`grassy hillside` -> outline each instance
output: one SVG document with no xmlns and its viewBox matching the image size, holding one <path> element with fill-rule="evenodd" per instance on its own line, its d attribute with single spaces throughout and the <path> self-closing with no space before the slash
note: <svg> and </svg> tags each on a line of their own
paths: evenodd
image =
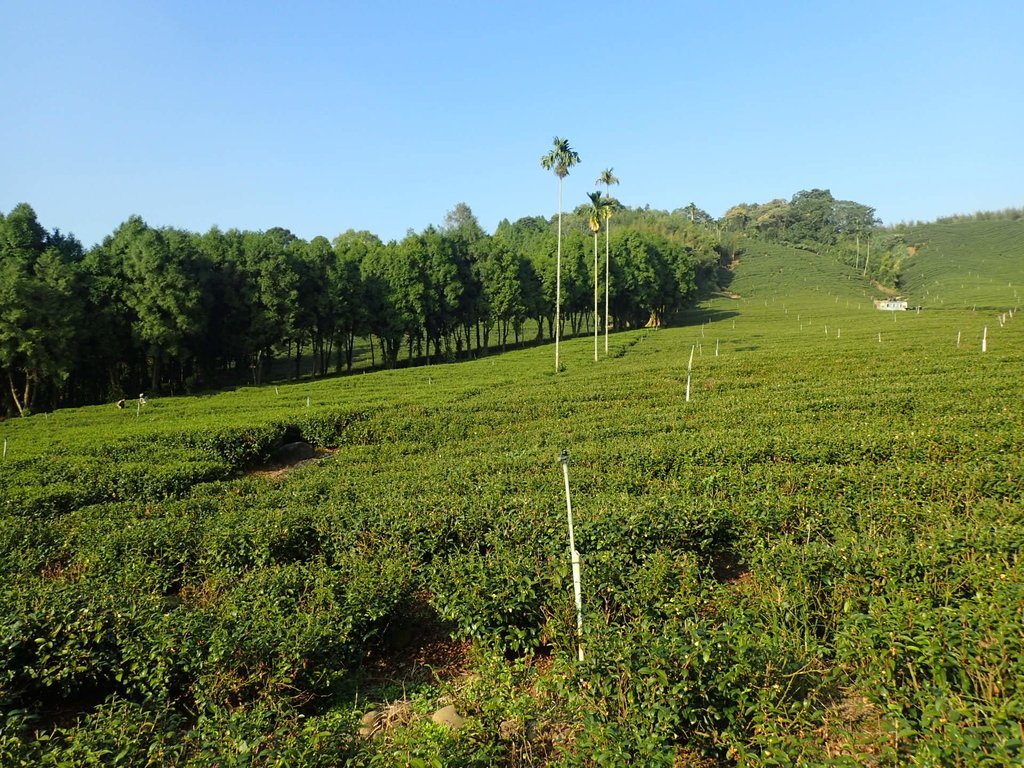
<svg viewBox="0 0 1024 768">
<path fill-rule="evenodd" d="M 905 262 L 900 287 L 914 298 L 914 302 L 930 308 L 973 308 L 1002 311 L 1019 306 L 1024 272 L 1024 220 L 984 220 L 921 225 L 909 228 L 906 233 L 907 241 L 920 244 L 916 254 Z"/>
<path fill-rule="evenodd" d="M 996 322 L 1003 305 L 973 309 L 968 287 L 938 310 L 889 314 L 872 308 L 872 286 L 840 266 L 797 250 L 768 246 L 746 250 L 729 290 L 692 313 L 685 327 L 618 334 L 596 364 L 590 339 L 565 342 L 566 372 L 556 375 L 550 346 L 472 362 L 152 402 L 142 409 L 88 408 L 0 424 L 8 450 L 0 465 L 0 588 L 7 611 L 0 618 L 0 764 L 184 765 L 1013 765 L 1024 757 L 1024 592 L 1022 499 L 1024 318 Z M 578 662 L 560 450 L 566 448 L 583 579 L 585 659 Z M 330 453 L 288 471 L 253 473 L 277 444 L 302 437 Z M 457 729 L 434 723 L 430 715 L 450 703 L 466 721 Z"/>
</svg>

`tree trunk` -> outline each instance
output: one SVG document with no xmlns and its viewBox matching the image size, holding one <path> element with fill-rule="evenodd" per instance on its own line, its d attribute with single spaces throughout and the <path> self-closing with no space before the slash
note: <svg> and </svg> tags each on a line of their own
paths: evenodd
<svg viewBox="0 0 1024 768">
<path fill-rule="evenodd" d="M 7 375 L 10 388 L 10 392 L 16 408 L 20 416 L 24 416 L 24 410 L 22 403 L 19 399 L 13 377 L 12 372 L 8 369 Z"/>
</svg>

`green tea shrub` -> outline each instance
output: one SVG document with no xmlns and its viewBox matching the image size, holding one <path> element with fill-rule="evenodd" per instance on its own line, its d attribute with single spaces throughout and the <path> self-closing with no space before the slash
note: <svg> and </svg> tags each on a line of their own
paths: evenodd
<svg viewBox="0 0 1024 768">
<path fill-rule="evenodd" d="M 536 554 L 495 547 L 484 553 L 469 551 L 433 561 L 427 583 L 432 592 L 431 603 L 441 617 L 455 625 L 459 635 L 512 655 L 521 655 L 534 652 L 541 644 L 546 617 L 555 610 L 552 601 L 560 601 L 559 594 L 565 594 L 552 583 L 550 563 Z"/>
</svg>

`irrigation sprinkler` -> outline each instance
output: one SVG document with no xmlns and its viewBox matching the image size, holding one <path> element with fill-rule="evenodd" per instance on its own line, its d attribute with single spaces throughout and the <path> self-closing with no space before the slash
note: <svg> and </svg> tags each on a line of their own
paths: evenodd
<svg viewBox="0 0 1024 768">
<path fill-rule="evenodd" d="M 560 459 L 563 471 L 567 510 L 569 542 L 577 623 L 578 659 L 583 662 L 584 656 L 582 641 L 583 625 L 580 556 L 575 547 L 572 509 L 568 470 L 568 463 L 569 455 L 567 449 L 562 449 Z"/>
</svg>

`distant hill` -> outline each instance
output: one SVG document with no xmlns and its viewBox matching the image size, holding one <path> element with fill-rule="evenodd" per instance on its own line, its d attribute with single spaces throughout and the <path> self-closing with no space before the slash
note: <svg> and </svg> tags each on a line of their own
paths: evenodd
<svg viewBox="0 0 1024 768">
<path fill-rule="evenodd" d="M 900 272 L 899 288 L 918 304 L 934 307 L 973 307 L 1000 310 L 1018 307 L 1024 283 L 1024 220 L 979 220 L 927 224 L 907 227 L 905 240 L 913 244 Z"/>
<path fill-rule="evenodd" d="M 899 262 L 896 292 L 908 298 L 912 304 L 934 308 L 970 308 L 1004 310 L 1020 306 L 1024 283 L 1024 220 L 970 220 L 911 225 L 894 232 L 906 243 L 906 255 Z M 839 295 L 878 297 L 893 292 L 863 276 L 862 271 L 828 256 L 800 248 L 748 238 L 735 262 L 729 287 L 733 295 L 745 298 L 779 298 L 817 291 Z"/>
</svg>

